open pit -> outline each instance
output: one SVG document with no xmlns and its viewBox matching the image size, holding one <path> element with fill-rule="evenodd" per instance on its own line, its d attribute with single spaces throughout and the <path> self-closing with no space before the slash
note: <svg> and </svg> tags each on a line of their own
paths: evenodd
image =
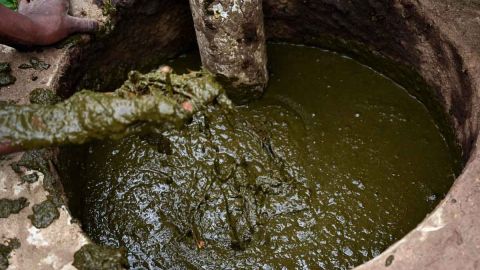
<svg viewBox="0 0 480 270">
<path fill-rule="evenodd" d="M 264 2 L 266 36 L 270 40 L 320 47 L 344 54 L 382 73 L 406 89 L 423 103 L 435 120 L 453 152 L 459 149 L 460 165 L 459 176 L 446 196 L 429 215 L 402 238 L 373 259 L 357 267 L 363 269 L 477 269 L 480 264 L 478 256 L 480 243 L 478 231 L 479 185 L 480 162 L 476 149 L 478 130 L 478 98 L 479 46 L 480 27 L 477 15 L 480 9 L 475 2 L 465 1 L 344 1 L 340 2 L 322 1 L 269 1 Z M 12 87 L 0 89 L 1 99 L 23 102 L 34 84 L 43 84 L 64 98 L 83 88 L 108 91 L 117 88 L 125 79 L 128 71 L 136 69 L 146 72 L 187 51 L 195 48 L 195 39 L 190 11 L 187 1 L 114 1 L 116 9 L 105 10 L 105 16 L 112 19 L 113 29 L 94 40 L 75 43 L 72 47 L 33 54 L 53 64 L 49 74 L 38 74 L 50 78 L 29 84 L 30 74 L 20 74 L 13 59 L 13 74 L 18 80 Z M 0 219 L 0 227 L 5 239 L 18 238 L 20 244 L 10 255 L 11 266 L 20 269 L 59 269 L 72 264 L 75 252 L 88 241 L 77 225 L 69 223 L 65 206 L 61 206 L 59 216 L 50 226 L 44 229 L 33 228 L 27 216 L 50 205 L 43 204 L 46 188 L 51 196 L 54 190 L 62 194 L 55 170 L 58 163 L 58 150 L 42 157 L 50 158 L 52 162 L 37 162 L 32 170 L 40 172 L 39 179 L 44 185 L 25 183 L 18 189 L 19 179 L 8 164 L 20 158 L 3 161 L 0 196 L 13 199 L 22 196 L 28 199 L 29 206 L 5 219 Z M 61 250 L 54 247 L 59 235 L 66 235 L 73 240 L 61 242 L 68 247 Z M 3 51 L 0 55 L 8 59 L 18 54 L 25 60 L 28 56 L 15 52 Z M 99 16 L 98 9 L 87 3 L 88 11 L 93 10 L 88 14 Z M 64 56 L 47 58 L 49 53 Z M 52 230 L 43 236 L 42 230 Z M 15 91 L 18 87 L 25 92 Z M 45 187 L 45 182 L 53 185 Z"/>
<path fill-rule="evenodd" d="M 254 269 L 260 266 L 267 269 L 350 269 L 377 256 L 415 227 L 445 196 L 459 171 L 459 159 L 454 149 L 449 149 L 446 139 L 424 105 L 392 81 L 351 59 L 315 48 L 272 43 L 268 47 L 270 82 L 262 98 L 230 110 L 214 104 L 195 115 L 185 128 L 156 134 L 135 135 L 119 140 L 98 141 L 82 146 L 62 148 L 57 168 L 68 198 L 72 215 L 79 219 L 85 231 L 96 243 L 116 247 L 125 247 L 128 251 L 128 260 L 132 269 L 206 268 L 211 269 Z M 199 69 L 201 65 L 194 51 L 168 62 L 176 72 Z"/>
</svg>

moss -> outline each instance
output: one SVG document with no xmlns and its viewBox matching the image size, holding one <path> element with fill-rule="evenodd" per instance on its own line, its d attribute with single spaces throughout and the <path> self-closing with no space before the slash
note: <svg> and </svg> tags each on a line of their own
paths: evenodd
<svg viewBox="0 0 480 270">
<path fill-rule="evenodd" d="M 58 210 L 56 206 L 51 200 L 47 199 L 47 200 L 39 204 L 33 206 L 33 215 L 28 216 L 28 217 L 32 222 L 33 225 L 37 228 L 45 228 L 52 224 L 55 220 L 59 218 L 60 215 Z"/>
<path fill-rule="evenodd" d="M 18 214 L 21 210 L 29 205 L 27 199 L 22 197 L 22 198 L 17 199 L 13 200 L 7 199 L 0 199 L 0 218 L 7 218 L 12 214 Z"/>
<path fill-rule="evenodd" d="M 184 109 L 181 104 L 188 101 L 192 106 L 193 111 L 197 111 L 209 103 L 215 101 L 217 97 L 223 93 L 223 89 L 214 79 L 212 75 L 206 72 L 193 72 L 183 75 L 172 74 L 160 70 L 145 75 L 135 72 L 131 72 L 127 81 L 113 93 L 98 93 L 86 90 L 77 93 L 68 100 L 54 105 L 42 106 L 37 104 L 27 105 L 4 105 L 0 110 L 0 138 L 11 141 L 13 145 L 25 148 L 35 148 L 66 144 L 81 144 L 94 139 L 117 139 L 133 133 L 153 132 L 158 133 L 174 127 L 178 127 L 191 118 L 192 112 Z"/>
<path fill-rule="evenodd" d="M 53 105 L 61 101 L 60 97 L 57 96 L 52 90 L 43 88 L 36 88 L 30 93 L 29 97 L 30 101 L 33 104 L 48 105 Z"/>
<path fill-rule="evenodd" d="M 87 244 L 75 253 L 74 258 L 73 266 L 80 270 L 116 270 L 127 269 L 128 262 L 126 258 L 126 251 L 123 249 L 119 249 L 106 247 L 93 244 Z"/>
<path fill-rule="evenodd" d="M 11 68 L 9 63 L 1 62 L 0 63 L 0 88 L 6 86 L 10 85 L 15 83 L 16 79 L 15 77 L 11 75 Z"/>
<path fill-rule="evenodd" d="M 18 239 L 14 238 L 15 239 L 10 239 L 6 245 L 2 244 L 0 244 L 0 270 L 5 270 L 7 269 L 9 265 L 9 261 L 8 261 L 10 254 L 14 249 L 18 249 L 20 247 L 20 243 Z"/>
</svg>

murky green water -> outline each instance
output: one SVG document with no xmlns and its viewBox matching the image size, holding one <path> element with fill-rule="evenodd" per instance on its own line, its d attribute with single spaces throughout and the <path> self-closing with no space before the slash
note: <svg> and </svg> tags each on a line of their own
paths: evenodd
<svg viewBox="0 0 480 270">
<path fill-rule="evenodd" d="M 212 106 L 204 113 L 197 116 L 185 130 L 168 132 L 161 136 L 130 137 L 121 141 L 96 142 L 90 146 L 81 172 L 76 172 L 75 182 L 85 181 L 86 185 L 73 190 L 85 196 L 78 206 L 72 205 L 92 239 L 103 244 L 128 247 L 131 269 L 347 269 L 373 258 L 416 226 L 435 206 L 448 190 L 454 179 L 453 160 L 444 140 L 424 106 L 391 81 L 350 59 L 318 49 L 286 45 L 269 45 L 271 81 L 265 97 L 259 102 L 238 108 L 236 112 L 226 112 Z M 185 56 L 171 63 L 177 71 L 199 68 L 196 56 Z"/>
</svg>

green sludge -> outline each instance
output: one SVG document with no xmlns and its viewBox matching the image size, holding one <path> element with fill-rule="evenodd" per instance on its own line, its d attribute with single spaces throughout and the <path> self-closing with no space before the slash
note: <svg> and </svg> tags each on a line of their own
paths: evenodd
<svg viewBox="0 0 480 270">
<path fill-rule="evenodd" d="M 442 136 L 424 106 L 391 81 L 349 59 L 316 49 L 283 45 L 270 45 L 271 82 L 265 97 L 256 103 L 226 111 L 213 104 L 195 115 L 192 122 L 183 130 L 168 130 L 162 135 L 130 136 L 120 141 L 100 141 L 92 143 L 85 151 L 69 152 L 84 162 L 78 168 L 76 159 L 69 159 L 63 170 L 65 185 L 73 203 L 72 208 L 93 240 L 103 244 L 127 248 L 130 269 L 348 269 L 374 257 L 417 225 L 435 206 L 448 190 L 454 178 L 453 159 Z M 172 65 L 177 69 L 186 67 L 196 69 L 188 57 L 179 59 Z"/>
<path fill-rule="evenodd" d="M 23 198 L 15 199 L 16 200 L 4 199 L 5 198 L 0 199 L 0 218 L 7 218 L 12 214 L 18 214 L 23 208 L 27 207 L 29 203 L 28 203 L 27 199 L 22 197 Z"/>
<path fill-rule="evenodd" d="M 132 133 L 153 132 L 159 133 L 169 128 L 178 127 L 191 117 L 191 113 L 181 108 L 181 103 L 187 101 L 192 103 L 194 111 L 213 101 L 222 94 L 222 88 L 208 72 L 194 72 L 183 75 L 172 74 L 159 70 L 154 72 L 143 75 L 137 72 L 130 72 L 128 81 L 113 93 L 98 93 L 86 90 L 77 93 L 64 102 L 51 105 L 40 105 L 34 104 L 26 106 L 6 104 L 0 106 L 0 141 L 5 140 L 25 148 L 34 148 L 67 144 L 81 144 L 94 139 L 117 139 Z M 33 95 L 32 99 L 41 101 L 52 97 Z M 222 96 L 219 100 L 228 105 L 228 100 Z"/>
<path fill-rule="evenodd" d="M 126 253 L 124 249 L 117 249 L 99 246 L 94 244 L 87 244 L 75 253 L 73 265 L 76 269 L 81 270 L 120 270 L 127 269 L 128 263 L 125 257 L 125 253 Z"/>
<path fill-rule="evenodd" d="M 14 250 L 19 248 L 20 247 L 20 243 L 18 239 L 14 238 L 15 239 L 9 239 L 7 244 L 0 244 L 0 270 L 7 270 L 7 269 L 9 265 L 9 261 L 10 253 Z"/>
<path fill-rule="evenodd" d="M 59 218 L 60 214 L 55 203 L 51 200 L 47 199 L 41 203 L 33 206 L 32 211 L 33 209 L 33 214 L 28 216 L 32 223 L 35 227 L 40 229 L 42 228 L 46 228 L 50 225 L 57 219 Z"/>
<path fill-rule="evenodd" d="M 0 88 L 6 86 L 10 85 L 14 83 L 15 83 L 16 79 L 15 77 L 11 75 L 11 68 L 9 63 L 1 62 L 0 63 Z"/>
</svg>

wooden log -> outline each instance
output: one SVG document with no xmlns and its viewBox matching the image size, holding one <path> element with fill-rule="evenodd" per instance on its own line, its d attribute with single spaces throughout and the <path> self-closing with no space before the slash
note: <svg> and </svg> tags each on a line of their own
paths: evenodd
<svg viewBox="0 0 480 270">
<path fill-rule="evenodd" d="M 263 16 L 262 0 L 189 0 L 191 7 L 202 63 L 205 68 L 217 76 L 225 87 L 230 98 L 239 103 L 244 103 L 261 95 L 268 81 L 267 60 Z"/>
</svg>

